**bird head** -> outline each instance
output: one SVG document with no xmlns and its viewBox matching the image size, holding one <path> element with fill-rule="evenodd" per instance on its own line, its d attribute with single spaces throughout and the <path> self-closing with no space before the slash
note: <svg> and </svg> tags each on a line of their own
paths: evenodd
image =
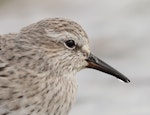
<svg viewBox="0 0 150 115">
<path fill-rule="evenodd" d="M 43 20 L 24 28 L 21 32 L 23 38 L 23 35 L 31 35 L 32 32 L 32 36 L 25 37 L 27 38 L 25 39 L 29 39 L 33 46 L 34 45 L 36 44 L 39 48 L 40 49 L 44 49 L 46 52 L 46 54 L 49 58 L 49 62 L 53 64 L 51 70 L 52 68 L 55 72 L 60 74 L 75 73 L 85 68 L 90 68 L 98 70 L 114 76 L 119 79 L 123 80 L 125 82 L 129 82 L 129 79 L 119 72 L 98 58 L 91 53 L 89 46 L 89 42 L 87 34 L 85 32 L 80 25 L 73 21 L 66 19 L 58 18 L 55 18 L 51 19 L 47 19 Z"/>
</svg>

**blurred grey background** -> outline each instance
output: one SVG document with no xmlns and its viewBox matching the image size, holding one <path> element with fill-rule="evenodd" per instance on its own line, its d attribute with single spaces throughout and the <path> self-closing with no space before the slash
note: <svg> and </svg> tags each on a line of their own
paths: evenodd
<svg viewBox="0 0 150 115">
<path fill-rule="evenodd" d="M 38 21 L 45 18 L 62 17 L 69 18 L 77 22 L 82 25 L 82 26 L 88 34 L 90 40 L 90 44 L 92 52 L 99 57 L 123 73 L 132 80 L 130 84 L 126 84 L 119 81 L 113 77 L 97 71 L 88 69 L 82 71 L 77 74 L 77 78 L 79 83 L 79 88 L 77 100 L 73 108 L 70 113 L 70 115 L 150 115 L 150 47 L 150 0 L 73 0 L 75 1 L 67 0 L 4 0 L 0 0 L 0 34 L 3 34 L 11 32 L 18 32 L 21 28 L 30 24 Z"/>
</svg>

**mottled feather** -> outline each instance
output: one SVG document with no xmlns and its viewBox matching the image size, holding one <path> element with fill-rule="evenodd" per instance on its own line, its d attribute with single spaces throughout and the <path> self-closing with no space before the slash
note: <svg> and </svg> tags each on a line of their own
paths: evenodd
<svg viewBox="0 0 150 115">
<path fill-rule="evenodd" d="M 76 97 L 77 85 L 75 77 L 76 72 L 83 68 L 88 64 L 82 60 L 86 58 L 85 57 L 83 47 L 89 48 L 87 36 L 81 26 L 74 22 L 70 20 L 56 18 L 52 19 L 45 19 L 36 23 L 30 25 L 24 28 L 20 32 L 13 34 L 0 35 L 0 115 L 67 115 Z M 64 44 L 64 40 L 72 39 L 76 41 L 77 46 L 78 46 L 76 50 L 72 51 L 66 48 Z"/>
</svg>

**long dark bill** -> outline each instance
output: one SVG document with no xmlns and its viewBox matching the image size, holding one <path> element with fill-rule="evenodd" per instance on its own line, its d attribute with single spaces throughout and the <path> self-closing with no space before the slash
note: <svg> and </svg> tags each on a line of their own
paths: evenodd
<svg viewBox="0 0 150 115">
<path fill-rule="evenodd" d="M 88 62 L 88 66 L 86 67 L 91 68 L 92 68 L 103 72 L 114 76 L 119 79 L 127 83 L 131 81 L 130 80 L 122 74 L 116 70 L 112 67 L 107 64 L 101 60 L 97 58 L 97 57 L 92 54 L 91 53 L 89 57 L 86 61 Z"/>
</svg>

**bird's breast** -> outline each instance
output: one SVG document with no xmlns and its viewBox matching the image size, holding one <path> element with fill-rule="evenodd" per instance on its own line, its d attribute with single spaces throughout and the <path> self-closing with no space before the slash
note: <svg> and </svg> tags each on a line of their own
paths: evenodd
<svg viewBox="0 0 150 115">
<path fill-rule="evenodd" d="M 62 78 L 57 78 L 54 80 L 49 81 L 48 86 L 49 84 L 49 88 L 44 92 L 46 93 L 42 95 L 45 96 L 45 102 L 44 100 L 45 105 L 44 103 L 45 109 L 46 107 L 49 114 L 50 112 L 50 115 L 67 115 L 72 106 L 73 102 L 74 103 L 76 96 L 77 90 L 77 86 L 76 79 L 74 78 L 70 79 L 66 78 L 68 79 Z"/>
<path fill-rule="evenodd" d="M 64 78 L 51 78 L 48 80 L 44 82 L 46 83 L 41 84 L 41 90 L 37 97 L 35 96 L 33 101 L 35 101 L 32 103 L 37 103 L 35 108 L 37 108 L 37 110 L 33 110 L 36 111 L 31 114 L 42 115 L 40 114 L 45 115 L 68 115 L 68 113 L 70 110 L 75 100 L 77 91 L 77 83 L 75 78 L 68 79 Z M 38 109 L 41 108 L 40 110 Z"/>
</svg>

